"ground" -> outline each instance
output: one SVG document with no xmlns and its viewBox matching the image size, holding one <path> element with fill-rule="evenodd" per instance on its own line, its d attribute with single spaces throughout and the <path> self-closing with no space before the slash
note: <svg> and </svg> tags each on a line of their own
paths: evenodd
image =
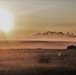
<svg viewBox="0 0 76 75">
<path fill-rule="evenodd" d="M 53 75 L 63 75 L 67 73 L 67 75 L 72 74 L 74 74 L 76 70 L 76 51 L 74 50 L 58 49 L 25 49 L 21 50 L 20 48 L 20 50 L 16 49 L 16 50 L 14 49 L 10 49 L 12 50 L 0 50 L 0 75 L 48 75 L 52 74 Z"/>
</svg>

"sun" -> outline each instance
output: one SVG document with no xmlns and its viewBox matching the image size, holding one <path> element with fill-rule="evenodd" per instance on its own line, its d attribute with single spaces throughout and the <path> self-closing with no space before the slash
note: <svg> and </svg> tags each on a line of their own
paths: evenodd
<svg viewBox="0 0 76 75">
<path fill-rule="evenodd" d="M 13 23 L 13 17 L 12 13 L 5 9 L 0 9 L 0 30 L 4 32 L 8 32 L 12 29 Z"/>
</svg>

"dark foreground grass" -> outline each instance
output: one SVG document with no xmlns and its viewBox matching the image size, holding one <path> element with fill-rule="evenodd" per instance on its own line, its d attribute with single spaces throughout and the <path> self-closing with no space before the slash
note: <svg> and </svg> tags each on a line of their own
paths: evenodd
<svg viewBox="0 0 76 75">
<path fill-rule="evenodd" d="M 64 57 L 69 58 L 64 55 L 60 56 L 58 56 L 58 54 L 59 53 L 61 52 L 59 50 L 58 53 L 57 54 L 57 49 L 56 52 L 54 49 L 54 52 L 50 52 L 46 54 L 46 50 L 45 52 L 41 52 L 41 55 L 39 52 L 39 55 L 36 51 L 36 53 L 31 52 L 30 55 L 27 51 L 27 53 L 25 52 L 23 55 L 23 52 L 21 53 L 16 53 L 15 51 L 16 55 L 13 53 L 12 55 L 12 52 L 7 54 L 9 55 L 7 56 L 10 56 L 10 53 L 12 57 L 7 57 L 10 59 L 2 58 L 4 59 L 0 58 L 0 62 L 3 62 L 1 63 L 0 64 L 0 75 L 76 75 L 76 60 L 75 60 L 76 59 L 76 52 L 73 52 L 72 55 L 73 55 L 72 57 L 73 59 L 74 57 L 75 63 L 73 60 L 70 59 L 70 61 L 64 58 Z M 67 63 L 63 63 L 63 61 L 67 61 Z M 25 58 L 22 57 L 21 59 L 21 56 L 24 55 Z M 61 59 L 63 58 L 66 60 Z M 73 61 L 74 63 L 72 63 Z M 4 57 L 4 54 L 3 55 Z M 12 62 L 14 63 L 11 63 Z"/>
<path fill-rule="evenodd" d="M 21 68 L 14 68 L 7 70 L 2 70 L 0 71 L 0 75 L 76 75 L 76 70 L 65 68 L 64 67 L 58 68 L 45 67 L 35 66 L 35 67 Z"/>
</svg>

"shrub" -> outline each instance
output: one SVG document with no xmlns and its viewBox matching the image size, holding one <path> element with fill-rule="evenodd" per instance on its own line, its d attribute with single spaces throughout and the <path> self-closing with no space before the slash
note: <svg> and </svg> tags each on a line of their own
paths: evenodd
<svg viewBox="0 0 76 75">
<path fill-rule="evenodd" d="M 44 54 L 42 54 L 38 55 L 38 56 L 37 60 L 38 58 L 38 63 L 48 63 L 46 64 L 50 63 L 50 57 L 48 55 Z"/>
<path fill-rule="evenodd" d="M 71 46 L 67 46 L 67 49 L 76 49 L 76 46 L 72 45 Z"/>
</svg>

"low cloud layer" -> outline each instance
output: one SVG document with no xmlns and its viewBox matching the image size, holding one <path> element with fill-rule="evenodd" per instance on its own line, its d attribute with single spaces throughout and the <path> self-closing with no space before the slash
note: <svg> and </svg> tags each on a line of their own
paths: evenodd
<svg viewBox="0 0 76 75">
<path fill-rule="evenodd" d="M 65 33 L 61 31 L 59 32 L 51 31 L 47 31 L 45 32 L 37 33 L 32 36 L 29 37 L 29 39 L 38 40 L 47 40 L 58 41 L 56 40 L 61 41 L 76 41 L 76 36 L 73 32 L 69 32 Z"/>
<path fill-rule="evenodd" d="M 44 35 L 57 35 L 64 36 L 62 35 L 66 36 L 71 37 L 76 37 L 76 35 L 73 34 L 73 32 L 69 32 L 65 33 L 61 31 L 60 32 L 50 31 L 45 31 L 47 32 L 39 33 L 38 33 L 33 36 Z"/>
</svg>

